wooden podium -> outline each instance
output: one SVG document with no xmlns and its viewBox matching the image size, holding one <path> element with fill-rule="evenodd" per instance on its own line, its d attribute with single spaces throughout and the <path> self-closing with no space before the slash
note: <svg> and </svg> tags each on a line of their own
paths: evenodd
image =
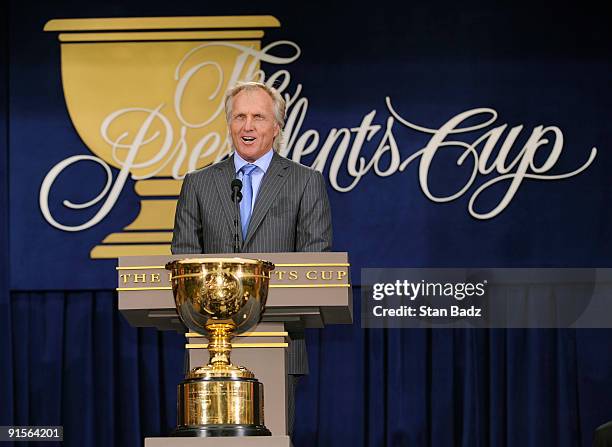
<svg viewBox="0 0 612 447">
<path fill-rule="evenodd" d="M 169 437 L 145 439 L 145 447 L 221 446 L 287 447 L 291 445 L 287 430 L 287 348 L 296 334 L 301 334 L 305 328 L 322 328 L 329 324 L 350 324 L 353 320 L 352 293 L 350 283 L 350 266 L 347 253 L 341 252 L 329 253 L 258 253 L 120 257 L 117 269 L 118 281 L 119 310 L 132 325 L 138 327 L 155 327 L 161 330 L 174 330 L 185 334 L 186 329 L 177 316 L 170 281 L 170 272 L 165 269 L 165 264 L 171 260 L 190 258 L 229 258 L 238 257 L 271 261 L 277 266 L 272 272 L 265 312 L 259 325 L 252 331 L 233 338 L 232 363 L 248 367 L 264 386 L 265 412 L 265 425 L 272 433 L 272 437 L 204 438 L 179 438 Z M 207 363 L 208 355 L 206 340 L 198 334 L 186 333 L 187 365 L 188 369 Z"/>
</svg>

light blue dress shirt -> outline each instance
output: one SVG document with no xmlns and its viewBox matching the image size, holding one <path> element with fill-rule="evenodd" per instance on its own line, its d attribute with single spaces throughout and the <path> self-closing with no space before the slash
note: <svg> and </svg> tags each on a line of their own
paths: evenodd
<svg viewBox="0 0 612 447">
<path fill-rule="evenodd" d="M 252 164 L 256 165 L 259 169 L 255 169 L 251 174 L 251 182 L 253 190 L 253 194 L 251 206 L 251 211 L 253 210 L 257 197 L 261 182 L 271 162 L 273 155 L 273 149 L 270 149 L 269 151 L 254 162 Z M 249 163 L 239 156 L 238 151 L 234 151 L 234 161 L 236 177 L 242 181 L 242 172 L 239 172 L 242 167 Z"/>
</svg>

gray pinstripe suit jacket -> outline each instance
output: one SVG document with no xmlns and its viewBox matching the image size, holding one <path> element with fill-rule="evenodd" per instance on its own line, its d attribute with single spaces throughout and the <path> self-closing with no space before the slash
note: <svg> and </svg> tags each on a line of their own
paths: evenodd
<svg viewBox="0 0 612 447">
<path fill-rule="evenodd" d="M 240 236 L 243 253 L 256 252 L 293 252 L 302 251 L 317 252 L 330 250 L 332 241 L 331 213 L 323 176 L 317 171 L 294 162 L 275 153 L 260 186 L 245 239 Z M 172 254 L 233 253 L 235 206 L 231 199 L 231 181 L 236 177 L 233 156 L 225 160 L 200 170 L 190 173 L 185 177 L 177 206 L 172 244 Z M 303 341 L 294 341 L 288 356 L 288 369 L 290 374 L 305 374 L 308 368 Z"/>
</svg>

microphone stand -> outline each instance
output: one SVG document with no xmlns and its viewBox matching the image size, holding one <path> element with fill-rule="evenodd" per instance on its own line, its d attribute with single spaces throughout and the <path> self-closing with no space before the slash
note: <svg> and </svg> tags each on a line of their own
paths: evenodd
<svg viewBox="0 0 612 447">
<path fill-rule="evenodd" d="M 231 184 L 232 194 L 231 198 L 235 205 L 234 228 L 234 236 L 233 253 L 241 253 L 240 238 L 239 234 L 240 230 L 239 220 L 240 212 L 240 202 L 242 199 L 242 192 L 241 194 L 242 182 L 238 179 L 234 179 Z"/>
</svg>

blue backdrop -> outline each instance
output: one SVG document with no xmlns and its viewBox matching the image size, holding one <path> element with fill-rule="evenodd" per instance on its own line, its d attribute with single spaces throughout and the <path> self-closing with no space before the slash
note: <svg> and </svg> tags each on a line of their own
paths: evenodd
<svg viewBox="0 0 612 447">
<path fill-rule="evenodd" d="M 139 208 L 131 180 L 109 215 L 99 224 L 83 232 L 60 232 L 43 218 L 38 201 L 42 180 L 54 165 L 72 155 L 89 154 L 67 115 L 60 76 L 60 52 L 56 36 L 41 29 L 52 18 L 121 17 L 270 14 L 280 19 L 281 28 L 266 31 L 264 43 L 287 39 L 299 44 L 301 56 L 289 66 L 293 91 L 299 82 L 309 107 L 301 131 L 316 130 L 323 141 L 332 129 L 356 128 L 374 110 L 373 123 L 382 126 L 363 146 L 361 155 L 369 162 L 382 140 L 392 107 L 396 113 L 391 132 L 402 162 L 428 144 L 433 135 L 403 126 L 398 118 L 435 130 L 460 113 L 479 108 L 495 109 L 497 118 L 484 128 L 449 136 L 447 140 L 471 143 L 493 128 L 508 124 L 493 153 L 497 155 L 510 128 L 523 126 L 510 152 L 516 158 L 537 126 L 556 126 L 563 134 L 562 152 L 554 166 L 542 175 L 560 175 L 585 167 L 584 171 L 567 179 L 525 178 L 507 207 L 492 219 L 477 219 L 471 214 L 493 210 L 507 190 L 511 179 L 498 183 L 479 196 L 470 215 L 470 199 L 480 186 L 502 174 L 479 174 L 470 188 L 451 202 L 435 203 L 427 198 L 419 181 L 419 159 L 389 176 L 369 170 L 348 193 L 332 185 L 336 177 L 341 187 L 353 182 L 346 154 L 337 177 L 332 174 L 332 160 L 341 150 L 335 144 L 323 166 L 333 208 L 335 251 L 349 251 L 357 285 L 360 267 L 474 266 L 485 267 L 524 266 L 612 267 L 612 248 L 609 171 L 612 167 L 610 117 L 611 32 L 604 9 L 594 3 L 443 1 L 399 5 L 389 1 L 290 4 L 278 2 L 225 4 L 185 1 L 169 5 L 159 1 L 73 3 L 68 1 L 24 3 L 11 0 L 2 7 L 1 85 L 0 232 L 0 424 L 62 424 L 68 446 L 138 445 L 144 436 L 168 433 L 175 421 L 175 387 L 182 374 L 182 336 L 130 328 L 116 310 L 114 261 L 89 260 L 89 250 L 106 236 L 132 222 Z M 307 332 L 311 374 L 299 384 L 295 446 L 361 445 L 366 446 L 589 446 L 594 428 L 612 417 L 612 330 L 364 330 L 355 325 Z M 69 214 L 61 205 L 62 199 L 86 200 L 102 179 L 99 169 L 92 166 L 74 171 L 55 186 L 49 205 L 59 220 L 75 224 L 91 216 Z M 437 154 L 427 182 L 433 194 L 446 197 L 460 190 L 469 177 L 470 157 L 458 167 L 456 148 Z M 559 139 L 550 131 L 533 164 L 541 167 Z M 300 160 L 310 166 L 320 154 L 320 146 Z M 386 151 L 379 168 L 384 171 L 392 160 Z M 465 127 L 484 121 L 483 115 L 466 120 Z M 264 64 L 262 69 L 273 72 L 279 68 Z"/>
</svg>

